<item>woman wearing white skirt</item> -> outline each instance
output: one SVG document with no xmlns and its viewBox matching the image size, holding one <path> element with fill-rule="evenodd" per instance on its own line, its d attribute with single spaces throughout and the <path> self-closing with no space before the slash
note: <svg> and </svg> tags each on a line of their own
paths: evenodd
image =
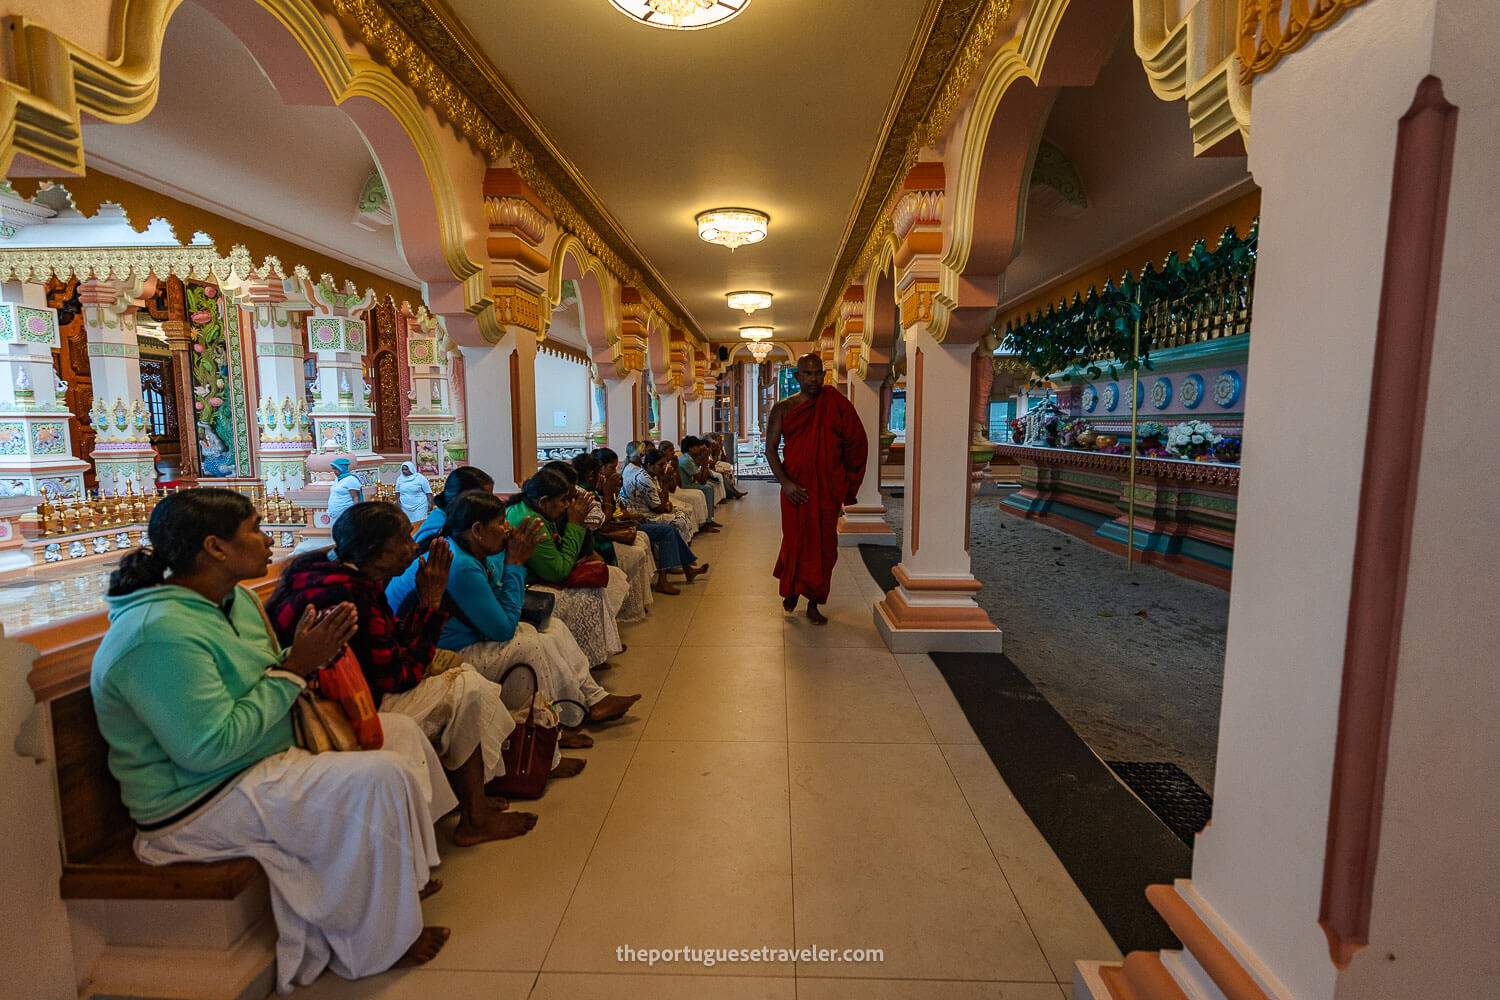
<svg viewBox="0 0 1500 1000">
<path fill-rule="evenodd" d="M 549 527 L 525 564 L 528 584 L 542 585 L 556 590 L 555 614 L 568 626 L 594 669 L 603 666 L 610 656 L 623 650 L 616 619 L 617 604 L 613 604 L 608 592 L 609 568 L 597 555 L 580 558 L 587 533 L 583 525 L 591 499 L 587 494 L 576 490 L 562 473 L 543 468 L 526 481 L 506 512 L 506 519 L 514 529 L 532 518 Z M 600 577 L 598 586 L 579 585 L 575 570 L 588 567 Z"/>
<path fill-rule="evenodd" d="M 226 489 L 191 489 L 166 497 L 154 509 L 148 531 L 154 547 L 127 555 L 110 581 L 110 626 L 94 659 L 90 690 L 122 798 L 138 828 L 136 854 L 149 864 L 251 857 L 266 871 L 278 934 L 276 980 L 281 992 L 312 981 L 326 968 L 351 979 L 430 960 L 448 938 L 447 928 L 422 926 L 420 895 L 438 858 L 431 818 L 456 806 L 435 753 L 409 718 L 383 715 L 384 749 L 312 755 L 294 746 L 290 710 L 308 677 L 340 651 L 357 624 L 354 608 L 340 605 L 325 616 L 303 615 L 289 650 L 281 652 L 255 596 L 237 584 L 264 575 L 272 552 L 254 507 L 245 496 Z"/>
<path fill-rule="evenodd" d="M 452 772 L 462 811 L 452 839 L 463 846 L 523 835 L 535 825 L 537 817 L 531 813 L 507 812 L 505 799 L 485 794 L 485 784 L 504 773 L 502 747 L 516 725 L 497 687 L 470 667 L 460 666 L 431 676 L 440 636 L 450 614 L 441 607 L 450 572 L 451 552 L 447 539 L 433 540 L 424 559 L 416 561 L 417 548 L 404 512 L 389 502 L 365 502 L 347 510 L 331 528 L 335 549 L 298 556 L 284 570 L 266 608 L 280 639 L 288 641 L 301 614 L 309 607 L 322 611 L 346 602 L 356 609 L 359 627 L 349 644 L 382 712 L 398 712 L 413 718 L 435 746 L 445 767 Z M 391 576 L 408 568 L 413 570 L 414 593 L 399 617 L 393 613 L 384 589 Z"/>
<path fill-rule="evenodd" d="M 447 588 L 449 617 L 438 640 L 439 648 L 452 650 L 491 681 L 498 681 L 509 666 L 524 662 L 534 667 L 541 693 L 550 700 L 571 699 L 587 706 L 589 722 L 601 722 L 620 717 L 640 696 L 611 696 L 589 674 L 590 661 L 556 611 L 550 623 L 541 631 L 519 620 L 524 598 L 524 565 L 546 531 L 539 521 L 523 522 L 513 530 L 506 522 L 506 506 L 491 493 L 467 492 L 449 505 L 444 531 L 454 547 Z M 410 569 L 387 588 L 387 599 L 399 605 L 415 585 L 415 571 Z M 519 699 L 507 692 L 506 703 L 515 709 L 524 701 L 525 691 Z"/>
</svg>

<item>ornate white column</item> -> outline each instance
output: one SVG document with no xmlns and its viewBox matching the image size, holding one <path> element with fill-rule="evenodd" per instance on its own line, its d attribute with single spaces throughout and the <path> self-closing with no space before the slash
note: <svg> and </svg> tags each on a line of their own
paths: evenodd
<svg viewBox="0 0 1500 1000">
<path fill-rule="evenodd" d="M 848 396 L 858 414 L 869 445 L 869 457 L 864 478 L 855 505 L 845 506 L 838 527 L 840 545 L 855 545 L 863 543 L 896 545 L 897 538 L 886 519 L 887 510 L 880 492 L 880 393 L 887 365 L 867 365 L 863 379 L 857 369 L 851 368 L 848 377 Z"/>
<path fill-rule="evenodd" d="M 899 585 L 875 606 L 875 623 L 890 649 L 896 652 L 988 650 L 1001 651 L 1002 634 L 973 599 L 982 586 L 971 572 L 968 539 L 969 502 L 970 380 L 974 344 L 944 344 L 933 337 L 924 318 L 906 328 L 907 368 L 907 422 L 902 561 L 893 571 Z"/>
<path fill-rule="evenodd" d="M 90 417 L 97 436 L 92 454 L 99 489 L 109 493 L 124 491 L 129 484 L 139 491 L 153 491 L 156 482 L 155 453 L 149 439 L 149 421 L 142 391 L 134 299 L 141 293 L 140 281 L 132 285 L 89 278 L 78 286 L 78 297 L 83 307 L 94 399 Z M 191 414 L 182 419 L 191 423 Z"/>
<path fill-rule="evenodd" d="M 419 472 L 431 476 L 445 476 L 452 464 L 447 455 L 447 446 L 458 434 L 451 402 L 452 394 L 448 374 L 447 354 L 443 347 L 446 337 L 438 319 L 421 310 L 416 318 L 408 322 L 407 357 L 411 378 L 411 396 L 407 421 L 412 448 L 412 458 Z"/>
<path fill-rule="evenodd" d="M 51 351 L 61 345 L 56 312 L 46 306 L 43 285 L 8 282 L 0 287 L 0 496 L 40 496 L 44 487 L 52 497 L 81 495 L 87 463 L 73 455 L 68 421 L 70 414 L 61 396 L 61 385 L 53 369 Z"/>
<path fill-rule="evenodd" d="M 303 324 L 293 308 L 298 305 L 308 308 L 296 283 L 272 278 L 248 281 L 242 298 L 252 315 L 259 398 L 257 404 L 258 448 L 262 477 L 268 489 L 283 491 L 303 488 L 307 481 L 305 461 L 313 446 L 312 428 L 305 395 Z"/>
</svg>

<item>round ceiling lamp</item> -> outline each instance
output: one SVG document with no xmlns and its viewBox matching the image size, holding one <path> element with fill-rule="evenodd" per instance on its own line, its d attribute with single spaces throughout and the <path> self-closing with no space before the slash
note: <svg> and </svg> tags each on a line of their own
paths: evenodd
<svg viewBox="0 0 1500 1000">
<path fill-rule="evenodd" d="M 609 0 L 614 7 L 633 19 L 650 26 L 671 29 L 699 29 L 720 25 L 735 17 L 749 5 L 750 0 Z"/>
<path fill-rule="evenodd" d="M 741 246 L 757 243 L 766 238 L 770 218 L 766 214 L 752 209 L 736 208 L 722 208 L 705 211 L 695 217 L 699 235 L 704 241 L 728 247 L 732 251 Z"/>
<path fill-rule="evenodd" d="M 756 310 L 769 308 L 772 303 L 772 294 L 768 292 L 746 290 L 727 293 L 726 298 L 728 306 L 732 309 L 742 310 L 748 315 L 752 315 Z"/>
<path fill-rule="evenodd" d="M 757 325 L 752 325 L 739 328 L 739 333 L 742 338 L 757 342 L 763 341 L 768 339 L 774 334 L 774 330 L 771 326 Z"/>
<path fill-rule="evenodd" d="M 772 344 L 762 341 L 755 341 L 747 346 L 756 363 L 762 363 L 766 360 L 773 348 Z"/>
</svg>

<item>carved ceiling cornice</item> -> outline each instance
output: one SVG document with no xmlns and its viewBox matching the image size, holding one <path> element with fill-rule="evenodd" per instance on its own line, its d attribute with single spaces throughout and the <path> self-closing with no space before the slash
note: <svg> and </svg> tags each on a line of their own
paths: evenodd
<svg viewBox="0 0 1500 1000">
<path fill-rule="evenodd" d="M 868 172 L 849 223 L 811 332 L 813 337 L 831 321 L 843 288 L 867 268 L 889 226 L 889 211 L 902 182 L 917 161 L 921 148 L 932 144 L 946 131 L 974 74 L 1011 9 L 1012 0 L 931 0 L 887 118 L 880 148 Z"/>
<path fill-rule="evenodd" d="M 513 168 L 553 211 L 557 225 L 574 234 L 625 284 L 640 288 L 644 297 L 671 325 L 688 327 L 699 341 L 706 339 L 690 315 L 577 169 L 554 144 L 539 121 L 532 116 L 458 18 L 439 0 L 322 0 L 367 43 L 400 61 L 391 65 L 428 98 L 435 110 L 458 126 L 479 149 L 493 159 L 508 157 Z M 483 125 L 473 119 L 475 110 L 486 120 Z"/>
</svg>

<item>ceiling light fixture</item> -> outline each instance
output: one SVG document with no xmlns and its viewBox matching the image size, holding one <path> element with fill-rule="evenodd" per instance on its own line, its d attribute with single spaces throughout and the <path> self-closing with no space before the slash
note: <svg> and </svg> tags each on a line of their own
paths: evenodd
<svg viewBox="0 0 1500 1000">
<path fill-rule="evenodd" d="M 774 328 L 762 325 L 752 325 L 739 328 L 739 333 L 742 338 L 757 342 L 769 339 L 774 334 Z"/>
<path fill-rule="evenodd" d="M 749 316 L 759 309 L 768 309 L 772 303 L 772 294 L 768 292 L 746 290 L 727 293 L 726 298 L 729 308 L 742 310 Z"/>
<path fill-rule="evenodd" d="M 670 29 L 701 29 L 724 23 L 741 13 L 751 0 L 609 0 L 613 6 L 631 18 L 651 26 Z"/>
<path fill-rule="evenodd" d="M 756 363 L 762 363 L 766 360 L 773 348 L 772 344 L 762 341 L 756 341 L 747 346 Z"/>
<path fill-rule="evenodd" d="M 700 238 L 708 242 L 728 247 L 732 251 L 738 247 L 763 241 L 767 234 L 769 218 L 765 213 L 751 209 L 737 208 L 721 208 L 702 212 L 695 217 Z"/>
</svg>

